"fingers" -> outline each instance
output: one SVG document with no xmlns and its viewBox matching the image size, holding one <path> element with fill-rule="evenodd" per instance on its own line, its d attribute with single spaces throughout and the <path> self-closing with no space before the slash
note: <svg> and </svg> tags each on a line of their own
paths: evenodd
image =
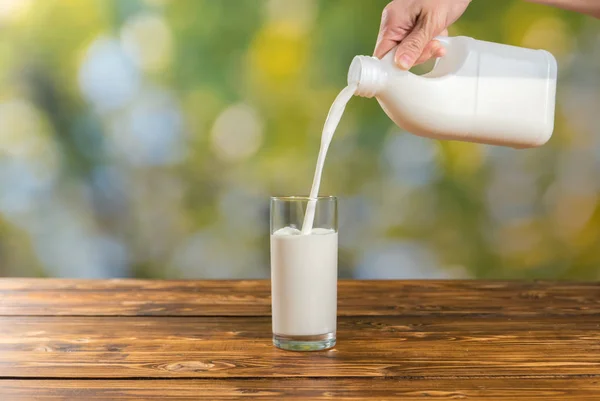
<svg viewBox="0 0 600 401">
<path fill-rule="evenodd" d="M 446 49 L 443 44 L 438 41 L 435 41 L 439 43 L 439 47 L 436 50 L 433 55 L 433 57 L 438 58 L 444 57 L 446 53 Z M 448 36 L 448 31 L 449 30 L 445 29 L 436 37 L 444 36 Z"/>
<path fill-rule="evenodd" d="M 397 42 L 399 41 L 390 39 L 383 37 L 382 39 L 378 39 L 374 52 L 374 56 L 380 59 L 391 50 L 399 43 Z"/>
<path fill-rule="evenodd" d="M 422 7 L 415 9 L 407 7 L 411 4 L 400 0 L 394 0 L 386 6 L 382 14 L 381 24 L 374 52 L 374 57 L 381 58 L 398 45 L 394 59 L 396 64 L 401 68 L 407 70 L 416 64 L 420 64 L 434 57 L 438 58 L 445 56 L 445 49 L 439 41 L 434 40 L 435 35 L 447 36 L 448 32 L 444 29 L 447 22 L 443 16 L 448 13 L 438 10 L 426 9 Z"/>
<path fill-rule="evenodd" d="M 442 45 L 440 43 L 440 45 L 436 50 L 433 55 L 434 58 L 440 58 L 445 56 L 446 52 L 446 48 Z"/>
<path fill-rule="evenodd" d="M 423 52 L 415 62 L 414 65 L 422 64 L 432 58 L 442 57 L 443 53 L 445 50 L 438 40 L 433 40 L 427 44 Z"/>
<path fill-rule="evenodd" d="M 403 69 L 408 70 L 414 65 L 424 52 L 426 48 L 432 40 L 434 36 L 434 26 L 429 18 L 423 17 L 418 20 L 414 28 L 400 43 L 395 55 L 395 61 L 398 66 Z M 436 40 L 427 51 L 441 51 L 437 46 L 442 46 Z"/>
<path fill-rule="evenodd" d="M 395 4 L 391 3 L 383 9 L 381 23 L 379 32 L 374 52 L 374 56 L 378 58 L 382 58 L 402 40 L 406 34 L 406 32 L 398 29 L 399 24 L 398 15 L 394 8 Z"/>
</svg>

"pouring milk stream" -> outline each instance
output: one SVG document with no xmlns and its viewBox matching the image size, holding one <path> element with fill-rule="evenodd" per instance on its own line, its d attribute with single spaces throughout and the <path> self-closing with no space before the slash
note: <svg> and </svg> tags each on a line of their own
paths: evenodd
<svg viewBox="0 0 600 401">
<path fill-rule="evenodd" d="M 312 230 L 314 219 L 316 204 L 316 199 L 318 196 L 321 178 L 325 160 L 328 149 L 338 125 L 342 117 L 347 104 L 354 94 L 357 88 L 357 84 L 350 84 L 340 92 L 333 103 L 330 109 L 323 128 L 320 148 L 318 156 L 316 169 L 309 197 L 310 197 L 304 219 L 302 229 L 302 234 L 309 234 Z"/>
<path fill-rule="evenodd" d="M 342 90 L 333 103 L 324 125 L 316 169 L 301 233 L 306 235 L 311 233 L 315 215 L 316 200 L 327 151 L 346 105 L 353 95 L 364 97 L 375 97 L 385 112 L 398 126 L 416 135 L 437 139 L 446 139 L 522 148 L 541 146 L 549 140 L 553 132 L 554 120 L 557 67 L 555 58 L 548 52 L 476 40 L 468 37 L 437 37 L 446 48 L 446 55 L 437 61 L 431 72 L 421 76 L 399 69 L 393 61 L 394 49 L 381 59 L 367 56 L 356 56 L 351 64 L 348 75 L 348 86 Z"/>
</svg>

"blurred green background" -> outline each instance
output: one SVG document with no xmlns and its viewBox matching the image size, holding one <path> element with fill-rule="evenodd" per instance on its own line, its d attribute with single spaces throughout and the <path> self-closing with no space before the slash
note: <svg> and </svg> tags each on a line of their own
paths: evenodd
<svg viewBox="0 0 600 401">
<path fill-rule="evenodd" d="M 347 69 L 354 55 L 372 53 L 384 0 L 0 0 L 0 276 L 207 278 L 268 278 L 268 198 L 272 195 L 307 194 L 311 183 L 324 119 L 335 96 L 346 83 Z M 322 193 L 340 196 L 340 276 L 362 278 L 544 278 L 600 280 L 600 133 L 597 116 L 600 111 L 600 25 L 597 20 L 516 0 L 475 0 L 450 34 L 549 50 L 557 57 L 560 71 L 554 139 L 540 149 L 523 151 L 417 138 L 395 127 L 373 99 L 356 98 L 350 101 L 326 161 Z"/>
</svg>

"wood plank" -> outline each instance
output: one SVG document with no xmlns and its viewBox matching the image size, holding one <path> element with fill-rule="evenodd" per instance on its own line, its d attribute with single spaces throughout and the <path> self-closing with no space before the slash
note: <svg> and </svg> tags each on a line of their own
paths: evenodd
<svg viewBox="0 0 600 401">
<path fill-rule="evenodd" d="M 246 398 L 265 400 L 301 399 L 324 400 L 373 400 L 388 401 L 395 400 L 410 401 L 440 399 L 473 399 L 489 401 L 527 400 L 532 401 L 560 400 L 569 401 L 600 400 L 600 380 L 596 378 L 540 379 L 482 379 L 426 380 L 366 379 L 269 379 L 247 380 L 40 380 L 0 380 L 0 395 L 3 401 L 58 400 L 111 400 L 115 401 L 138 400 L 194 400 L 203 399 L 219 401 Z"/>
<path fill-rule="evenodd" d="M 270 316 L 270 285 L 268 281 L 205 281 L 89 280 L 35 279 L 0 279 L 0 315 L 9 316 L 27 315 L 102 316 Z M 452 315 L 458 316 L 473 315 L 506 316 L 600 315 L 600 283 L 504 282 L 458 281 L 360 281 L 344 280 L 339 283 L 339 316 L 380 315 L 419 316 Z"/>
<path fill-rule="evenodd" d="M 424 317 L 375 316 L 371 317 L 341 317 L 338 326 L 339 345 L 333 350 L 315 353 L 297 353 L 278 350 L 271 345 L 270 318 L 263 317 L 0 317 L 0 377 L 77 378 L 194 378 L 325 377 L 382 377 L 429 378 L 520 376 L 542 377 L 600 375 L 600 316 L 575 316 L 567 318 L 555 316 L 510 318 L 498 317 Z"/>
</svg>

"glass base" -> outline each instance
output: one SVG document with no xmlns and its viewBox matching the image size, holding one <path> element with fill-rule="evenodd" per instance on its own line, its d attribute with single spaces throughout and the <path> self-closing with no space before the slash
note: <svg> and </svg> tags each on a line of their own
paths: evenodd
<svg viewBox="0 0 600 401">
<path fill-rule="evenodd" d="M 314 335 L 296 336 L 273 334 L 273 344 L 278 348 L 291 351 L 318 351 L 333 348 L 336 344 L 336 333 L 327 333 L 320 335 Z"/>
</svg>

